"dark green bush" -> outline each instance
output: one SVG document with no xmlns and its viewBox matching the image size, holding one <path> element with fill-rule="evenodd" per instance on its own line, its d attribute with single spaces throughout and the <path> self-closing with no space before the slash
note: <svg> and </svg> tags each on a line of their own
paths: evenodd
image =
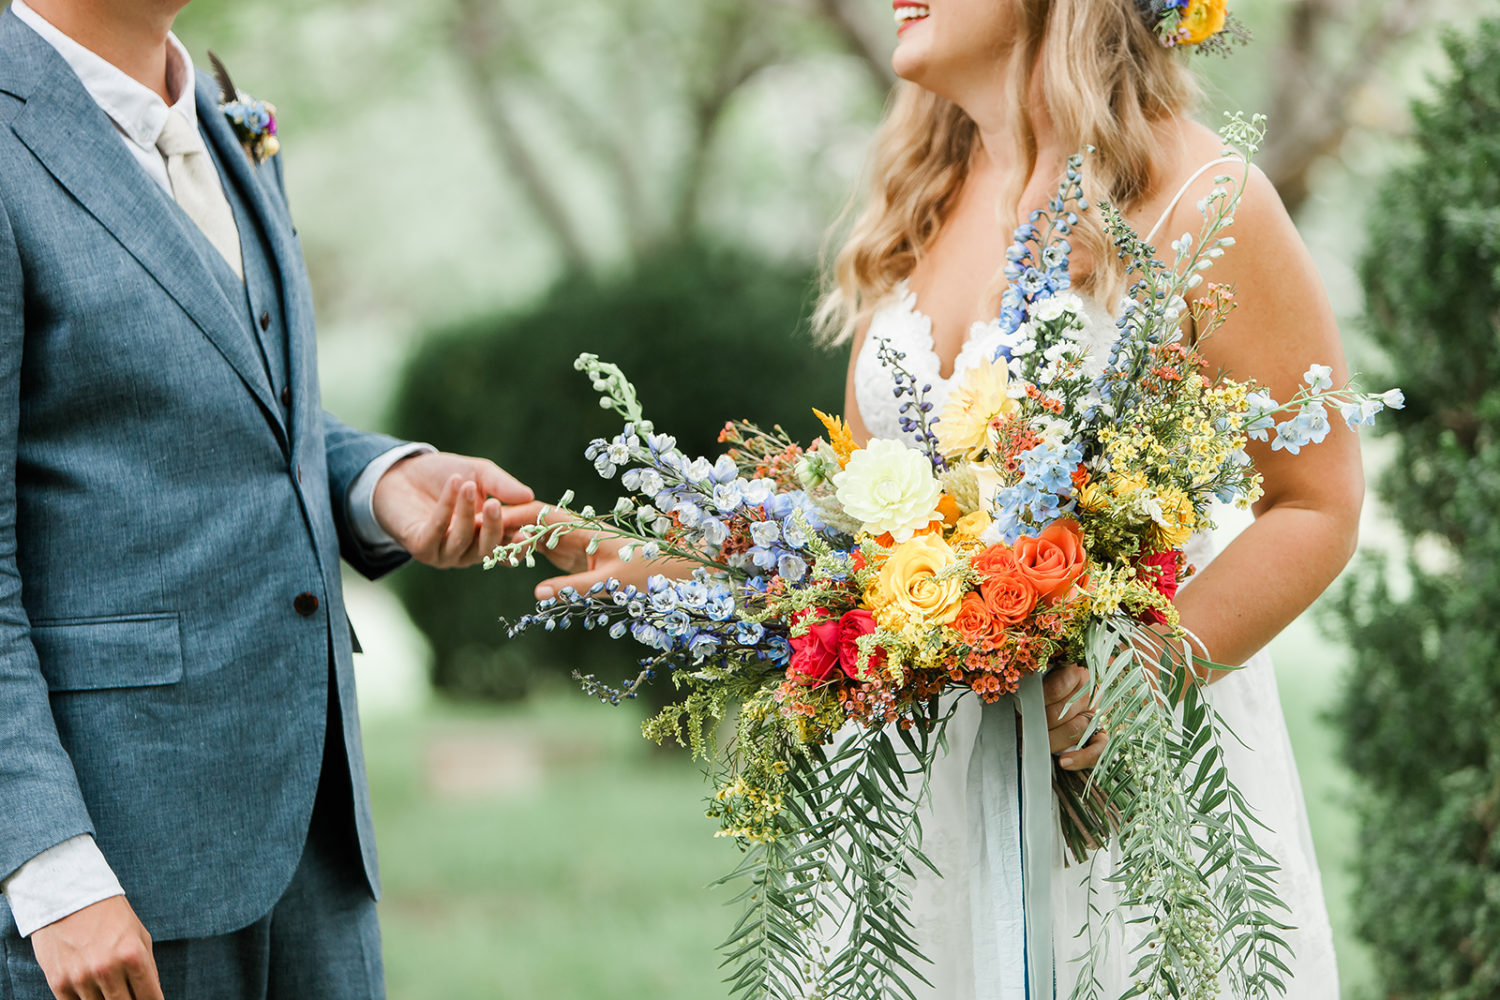
<svg viewBox="0 0 1500 1000">
<path fill-rule="evenodd" d="M 492 458 L 535 489 L 541 500 L 557 500 L 566 488 L 577 489 L 580 502 L 608 508 L 619 494 L 618 482 L 602 482 L 582 453 L 590 440 L 618 433 L 618 417 L 601 410 L 587 379 L 571 367 L 585 350 L 617 363 L 638 386 L 648 416 L 662 431 L 676 435 L 688 454 L 718 455 L 717 435 L 727 420 L 742 418 L 781 424 L 798 439 L 810 440 L 820 432 L 809 408 L 841 409 L 844 357 L 812 346 L 805 323 L 814 288 L 811 273 L 724 250 L 691 247 L 662 253 L 629 275 L 603 282 L 583 277 L 565 278 L 538 306 L 521 314 L 482 318 L 431 336 L 409 364 L 393 412 L 395 433 L 453 450 Z M 449 693 L 494 698 L 520 697 L 537 669 L 567 673 L 580 664 L 603 677 L 624 677 L 639 656 L 633 644 L 579 631 L 530 635 L 508 642 L 498 617 L 516 618 L 531 608 L 531 592 L 543 569 L 445 572 L 414 566 L 397 575 L 397 593 L 435 650 L 435 683 Z"/>
<path fill-rule="evenodd" d="M 1384 183 L 1370 216 L 1371 242 L 1362 264 L 1370 331 L 1394 362 L 1409 405 L 1390 423 L 1399 438 L 1395 461 L 1380 483 L 1380 493 L 1398 515 L 1409 543 L 1408 586 L 1388 584 L 1385 567 L 1375 563 L 1344 592 L 1339 610 L 1355 656 L 1342 708 L 1347 760 L 1361 778 L 1357 930 L 1373 947 L 1387 997 L 1480 1000 L 1500 997 L 1500 679 L 1500 214 L 1500 21 L 1491 21 L 1447 45 L 1455 72 L 1431 102 L 1416 109 L 1418 154 Z"/>
</svg>

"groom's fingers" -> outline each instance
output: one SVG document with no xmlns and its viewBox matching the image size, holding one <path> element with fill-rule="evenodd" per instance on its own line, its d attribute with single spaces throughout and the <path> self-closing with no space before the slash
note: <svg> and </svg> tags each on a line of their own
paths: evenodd
<svg viewBox="0 0 1500 1000">
<path fill-rule="evenodd" d="M 433 563 L 438 559 L 440 545 L 451 522 L 452 514 L 459 489 L 463 481 L 461 476 L 454 474 L 447 480 L 436 501 L 425 514 L 425 520 L 414 530 L 408 550 L 414 557 L 425 563 Z"/>
<path fill-rule="evenodd" d="M 472 481 L 463 483 L 459 489 L 451 511 L 450 519 L 442 537 L 439 556 L 442 565 L 456 565 L 475 544 L 475 516 L 478 503 L 478 489 Z"/>
<path fill-rule="evenodd" d="M 130 980 L 130 995 L 136 1000 L 165 1000 L 159 981 L 159 972 L 153 960 L 149 960 L 149 967 L 131 975 Z"/>
<path fill-rule="evenodd" d="M 484 502 L 477 521 L 478 529 L 478 543 L 474 561 L 481 560 L 491 555 L 502 542 L 504 532 L 503 507 L 499 500 L 491 498 Z"/>
<path fill-rule="evenodd" d="M 478 464 L 477 481 L 485 496 L 492 497 L 507 505 L 519 505 L 529 503 L 535 499 L 533 491 L 493 463 L 481 460 Z"/>
</svg>

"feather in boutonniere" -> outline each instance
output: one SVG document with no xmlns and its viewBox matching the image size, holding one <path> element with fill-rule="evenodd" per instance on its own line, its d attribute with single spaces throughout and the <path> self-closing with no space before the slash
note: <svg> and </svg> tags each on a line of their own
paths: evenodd
<svg viewBox="0 0 1500 1000">
<path fill-rule="evenodd" d="M 220 108 L 254 164 L 258 164 L 278 153 L 280 146 L 277 131 L 276 108 L 269 103 L 257 100 L 235 87 L 224 63 L 211 50 L 208 54 L 214 71 L 214 76 L 220 88 Z"/>
</svg>

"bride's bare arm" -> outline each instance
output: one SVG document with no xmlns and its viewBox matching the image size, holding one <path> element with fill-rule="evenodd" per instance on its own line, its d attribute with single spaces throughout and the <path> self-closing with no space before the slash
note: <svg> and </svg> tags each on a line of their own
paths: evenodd
<svg viewBox="0 0 1500 1000">
<path fill-rule="evenodd" d="M 1335 418 L 1329 438 L 1294 455 L 1252 442 L 1250 456 L 1264 477 L 1265 496 L 1255 507 L 1256 520 L 1176 598 L 1184 626 L 1201 640 L 1214 662 L 1241 665 L 1311 605 L 1350 560 L 1355 548 L 1364 483 L 1357 437 Z M 1234 286 L 1238 305 L 1227 324 L 1201 346 L 1212 370 L 1262 384 L 1278 401 L 1292 398 L 1311 364 L 1327 364 L 1333 367 L 1335 384 L 1342 384 L 1348 377 L 1334 314 L 1313 260 L 1267 177 L 1253 169 L 1231 230 L 1237 244 L 1205 274 L 1209 281 Z M 1196 232 L 1201 222 L 1193 205 L 1213 184 L 1185 200 L 1172 219 L 1170 233 Z"/>
</svg>

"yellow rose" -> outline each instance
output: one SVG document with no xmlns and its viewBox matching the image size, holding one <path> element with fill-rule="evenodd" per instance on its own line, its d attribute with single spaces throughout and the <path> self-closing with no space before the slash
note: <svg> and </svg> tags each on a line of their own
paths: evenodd
<svg viewBox="0 0 1500 1000">
<path fill-rule="evenodd" d="M 1227 0 L 1191 0 L 1181 17 L 1180 29 L 1182 43 L 1192 45 L 1197 45 L 1220 33 L 1224 29 L 1227 18 Z"/>
<path fill-rule="evenodd" d="M 940 573 L 960 563 L 959 556 L 947 542 L 934 533 L 916 537 L 898 547 L 882 566 L 874 589 L 877 606 L 882 610 L 897 610 L 910 620 L 929 625 L 949 624 L 957 616 L 966 587 L 962 574 L 956 573 L 940 579 Z"/>
<path fill-rule="evenodd" d="M 1004 363 L 986 360 L 969 369 L 960 385 L 954 389 L 933 428 L 943 455 L 951 457 L 980 450 L 987 444 L 989 423 L 997 417 L 1010 414 L 1016 410 L 1017 402 L 1008 396 L 1008 372 Z"/>
</svg>

